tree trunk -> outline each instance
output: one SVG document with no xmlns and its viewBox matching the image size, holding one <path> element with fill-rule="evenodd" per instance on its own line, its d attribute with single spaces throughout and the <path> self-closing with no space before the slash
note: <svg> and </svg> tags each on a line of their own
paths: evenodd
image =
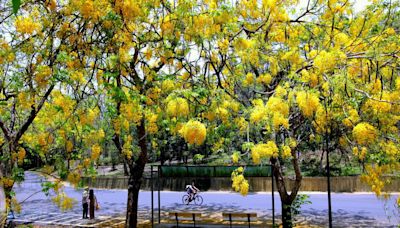
<svg viewBox="0 0 400 228">
<path fill-rule="evenodd" d="M 139 192 L 141 184 L 141 180 L 136 180 L 132 176 L 129 180 L 128 191 L 127 211 L 126 220 L 126 227 L 132 228 L 136 228 L 137 226 L 137 220 L 138 204 Z"/>
<path fill-rule="evenodd" d="M 138 202 L 139 192 L 142 181 L 142 178 L 145 166 L 147 162 L 147 147 L 146 138 L 145 123 L 143 118 L 140 124 L 137 128 L 138 138 L 139 136 L 139 141 L 140 153 L 138 159 L 133 164 L 133 162 L 129 164 L 130 170 L 130 174 L 128 186 L 127 214 L 126 215 L 126 227 L 133 228 L 137 228 L 137 222 Z"/>
<path fill-rule="evenodd" d="M 291 203 L 289 204 L 285 204 L 287 203 L 282 202 L 282 224 L 283 228 L 292 228 L 293 226 L 292 216 Z"/>
<path fill-rule="evenodd" d="M 301 186 L 302 177 L 295 149 L 292 149 L 292 163 L 295 173 L 296 178 L 295 179 L 294 185 L 291 190 L 290 194 L 288 194 L 285 183 L 283 175 L 281 168 L 281 164 L 279 162 L 277 158 L 271 158 L 270 160 L 273 167 L 273 171 L 274 178 L 276 182 L 277 188 L 280 196 L 282 208 L 282 224 L 283 228 L 289 228 L 293 227 L 292 210 L 291 206 L 296 197 L 299 190 Z"/>
<path fill-rule="evenodd" d="M 129 176 L 128 165 L 127 164 L 128 162 L 124 157 L 123 162 L 124 176 Z M 121 151 L 120 154 L 122 153 Z"/>
</svg>

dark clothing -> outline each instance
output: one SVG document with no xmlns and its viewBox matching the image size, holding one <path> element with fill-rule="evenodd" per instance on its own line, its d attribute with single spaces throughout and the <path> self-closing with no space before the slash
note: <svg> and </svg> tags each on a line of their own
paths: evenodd
<svg viewBox="0 0 400 228">
<path fill-rule="evenodd" d="M 88 203 L 83 203 L 83 219 L 89 218 L 88 217 Z"/>
</svg>

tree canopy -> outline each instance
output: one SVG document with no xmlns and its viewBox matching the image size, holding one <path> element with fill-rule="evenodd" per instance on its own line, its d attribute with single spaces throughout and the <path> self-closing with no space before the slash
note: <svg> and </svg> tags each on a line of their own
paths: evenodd
<svg viewBox="0 0 400 228">
<path fill-rule="evenodd" d="M 384 187 L 400 170 L 399 130 L 400 126 L 399 21 L 399 2 L 374 0 L 363 12 L 355 12 L 351 0 L 309 0 L 304 9 L 297 8 L 298 1 L 262 0 L 221 1 L 211 0 L 197 1 L 185 0 L 165 1 L 161 0 L 141 1 L 124 0 L 18 1 L 2 0 L 0 12 L 0 129 L 0 181 L 10 205 L 14 181 L 22 181 L 24 170 L 35 161 L 39 161 L 43 172 L 54 174 L 78 185 L 81 175 L 96 175 L 95 167 L 102 156 L 113 148 L 125 166 L 125 174 L 129 175 L 127 226 L 136 226 L 138 196 L 145 165 L 149 159 L 165 161 L 170 147 L 213 157 L 215 162 L 230 164 L 272 164 L 282 202 L 290 206 L 295 199 L 302 181 L 301 157 L 311 151 L 325 153 L 339 152 L 355 158 L 364 168 L 363 179 L 379 197 L 384 191 Z M 246 196 L 250 187 L 243 175 L 244 168 L 233 172 L 233 188 Z M 288 191 L 283 178 L 286 166 L 291 168 L 296 181 L 294 187 Z M 291 226 L 291 210 L 284 210 L 284 226 Z M 68 208 L 72 202 L 66 197 L 57 197 L 55 201 Z M 55 190 L 61 189 L 58 183 L 50 185 Z"/>
</svg>

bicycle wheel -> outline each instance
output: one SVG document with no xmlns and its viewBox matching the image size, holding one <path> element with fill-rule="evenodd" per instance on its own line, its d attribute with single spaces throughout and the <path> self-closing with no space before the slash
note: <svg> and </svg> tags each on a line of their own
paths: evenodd
<svg viewBox="0 0 400 228">
<path fill-rule="evenodd" d="M 189 203 L 189 195 L 184 195 L 182 198 L 182 203 L 186 205 L 190 204 Z"/>
<path fill-rule="evenodd" d="M 202 205 L 203 201 L 203 200 L 202 196 L 198 195 L 196 195 L 194 201 L 195 204 L 198 205 Z"/>
</svg>

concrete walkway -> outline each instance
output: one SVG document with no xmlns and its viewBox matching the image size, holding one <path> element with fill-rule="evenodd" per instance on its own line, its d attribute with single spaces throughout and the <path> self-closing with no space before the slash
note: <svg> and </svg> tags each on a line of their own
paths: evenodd
<svg viewBox="0 0 400 228">
<path fill-rule="evenodd" d="M 201 192 L 204 202 L 202 206 L 188 205 L 183 205 L 181 201 L 184 192 L 169 192 L 163 191 L 161 195 L 161 220 L 168 219 L 167 211 L 191 211 L 202 212 L 209 218 L 221 219 L 221 212 L 256 212 L 259 218 L 266 221 L 272 221 L 272 210 L 271 193 L 253 193 L 245 197 L 233 192 Z M 396 205 L 395 198 L 387 200 L 377 199 L 375 195 L 368 193 L 332 193 L 333 223 L 335 227 L 396 227 L 400 222 L 400 212 Z M 70 211 L 62 211 L 52 202 L 51 197 L 47 197 L 42 192 L 31 196 L 31 194 L 41 189 L 41 183 L 46 180 L 33 173 L 26 172 L 26 181 L 20 185 L 14 186 L 18 201 L 22 201 L 32 196 L 22 204 L 22 213 L 15 216 L 21 221 L 27 220 L 38 223 L 47 221 L 53 224 L 67 224 L 77 226 L 92 225 L 90 221 L 81 219 L 82 208 L 80 203 L 82 190 L 77 190 L 70 187 L 65 187 L 65 193 L 76 200 L 76 203 Z M 124 220 L 127 198 L 127 190 L 110 190 L 94 189 L 101 206 L 100 210 L 96 212 L 97 222 L 103 222 L 110 225 L 107 221 L 113 220 L 117 223 Z M 326 193 L 308 193 L 312 204 L 308 205 L 303 205 L 301 209 L 302 214 L 296 218 L 302 224 L 311 224 L 326 228 L 328 221 Z M 147 191 L 140 191 L 139 208 L 138 214 L 140 221 L 149 223 L 151 218 L 151 193 Z M 280 217 L 280 208 L 279 195 L 275 193 L 275 208 L 277 221 Z M 158 210 L 157 191 L 154 195 L 155 220 L 157 221 Z M 51 219 L 42 215 L 51 215 Z"/>
</svg>

